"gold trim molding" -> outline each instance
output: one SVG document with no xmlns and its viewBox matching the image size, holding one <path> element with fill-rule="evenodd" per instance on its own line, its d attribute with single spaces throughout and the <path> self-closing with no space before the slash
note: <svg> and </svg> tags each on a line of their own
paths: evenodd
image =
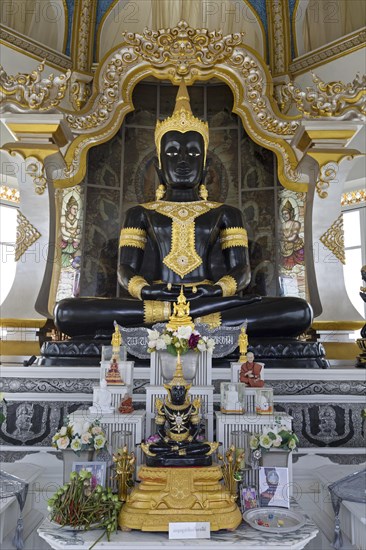
<svg viewBox="0 0 366 550">
<path fill-rule="evenodd" d="M 17 212 L 17 231 L 16 235 L 15 256 L 15 261 L 18 261 L 21 257 L 28 249 L 31 245 L 35 243 L 41 236 L 39 232 L 19 210 Z"/>
<path fill-rule="evenodd" d="M 46 318 L 42 319 L 32 319 L 10 318 L 0 318 L 0 327 L 19 328 L 42 328 L 46 324 L 47 320 Z"/>
<path fill-rule="evenodd" d="M 342 213 L 333 223 L 329 229 L 320 237 L 320 241 L 331 251 L 342 264 L 346 263 L 345 259 L 344 240 L 343 217 Z"/>
<path fill-rule="evenodd" d="M 344 320 L 330 321 L 319 321 L 315 320 L 312 325 L 313 330 L 335 330 L 339 331 L 350 330 L 358 330 L 362 328 L 365 323 L 363 320 L 359 321 Z"/>
<path fill-rule="evenodd" d="M 2 200 L 16 204 L 20 204 L 20 195 L 19 190 L 15 188 L 11 188 L 5 185 L 1 185 L 0 188 L 0 200 Z"/>
<path fill-rule="evenodd" d="M 42 45 L 28 37 L 25 36 L 2 24 L 0 24 L 0 43 L 16 51 L 26 55 L 38 61 L 46 60 L 47 64 L 55 68 L 60 71 L 70 69 L 72 68 L 72 63 L 70 58 L 64 54 L 48 48 L 44 45 Z"/>
<path fill-rule="evenodd" d="M 245 37 L 240 33 L 224 36 L 219 32 L 191 28 L 184 20 L 175 27 L 156 31 L 145 30 L 143 34 L 122 33 L 120 45 L 107 54 L 100 64 L 94 80 L 94 92 L 86 107 L 78 114 L 66 113 L 66 121 L 76 137 L 65 154 L 66 167 L 61 178 L 55 182 L 56 187 L 69 187 L 80 183 L 85 174 L 87 151 L 94 145 L 108 141 L 117 131 L 127 113 L 133 110 L 132 93 L 134 86 L 141 80 L 149 76 L 167 80 L 177 85 L 183 76 L 189 86 L 197 80 L 206 80 L 218 78 L 230 86 L 234 97 L 234 112 L 240 116 L 247 132 L 255 142 L 273 151 L 278 158 L 278 173 L 282 184 L 287 188 L 301 192 L 307 191 L 308 185 L 294 168 L 298 163 L 294 152 L 288 142 L 299 128 L 298 117 L 288 117 L 280 113 L 272 94 L 272 79 L 267 67 L 255 51 L 245 45 Z"/>
<path fill-rule="evenodd" d="M 288 4 L 287 0 L 266 0 L 266 9 L 268 16 L 269 49 L 270 53 L 270 60 L 272 76 L 275 77 L 287 74 L 289 64 L 291 60 L 290 37 L 289 26 L 290 28 Z"/>
<path fill-rule="evenodd" d="M 323 47 L 308 53 L 295 59 L 290 66 L 290 70 L 293 76 L 296 76 L 309 71 L 317 67 L 338 59 L 341 57 L 359 49 L 364 48 L 366 39 L 366 31 L 364 28 L 351 34 Z"/>
<path fill-rule="evenodd" d="M 44 70 L 46 62 L 42 61 L 35 70 L 28 74 L 18 73 L 16 76 L 8 75 L 1 65 L 0 68 L 0 101 L 5 100 L 9 103 L 13 103 L 23 108 L 32 110 L 45 111 L 57 107 L 65 95 L 68 81 L 71 75 L 70 69 L 65 74 L 55 75 L 51 74 L 47 77 L 42 78 L 41 74 Z"/>
<path fill-rule="evenodd" d="M 358 189 L 360 190 L 351 191 L 343 193 L 341 197 L 341 206 L 345 206 L 359 204 L 366 203 L 366 190 L 364 189 Z"/>
</svg>

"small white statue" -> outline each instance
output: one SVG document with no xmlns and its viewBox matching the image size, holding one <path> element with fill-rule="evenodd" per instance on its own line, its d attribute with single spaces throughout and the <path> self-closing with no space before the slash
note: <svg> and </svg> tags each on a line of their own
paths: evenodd
<svg viewBox="0 0 366 550">
<path fill-rule="evenodd" d="M 101 379 L 99 387 L 93 387 L 93 405 L 88 409 L 92 413 L 99 413 L 106 414 L 114 412 L 114 408 L 111 404 L 112 400 L 112 396 L 111 392 L 107 388 L 107 383 L 105 379 Z"/>
<path fill-rule="evenodd" d="M 224 407 L 226 411 L 237 412 L 242 412 L 242 405 L 239 400 L 239 397 L 237 389 L 235 384 L 229 384 L 228 386 L 228 390 L 226 391 Z"/>
</svg>

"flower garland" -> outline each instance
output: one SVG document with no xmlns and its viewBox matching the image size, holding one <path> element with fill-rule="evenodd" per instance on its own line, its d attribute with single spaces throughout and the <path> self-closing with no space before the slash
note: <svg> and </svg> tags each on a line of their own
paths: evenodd
<svg viewBox="0 0 366 550">
<path fill-rule="evenodd" d="M 183 326 L 175 330 L 166 327 L 161 334 L 156 330 L 147 329 L 148 333 L 148 351 L 150 353 L 161 350 L 166 350 L 171 354 L 177 356 L 178 352 L 182 355 L 186 353 L 190 350 L 197 352 L 202 352 L 207 351 L 211 353 L 213 352 L 215 345 L 214 339 L 206 336 L 201 336 L 199 332 L 193 329 L 189 326 Z"/>
<path fill-rule="evenodd" d="M 106 447 L 106 436 L 98 421 L 91 422 L 87 421 L 82 422 L 72 421 L 67 417 L 64 424 L 52 438 L 52 445 L 60 450 L 64 450 L 69 448 L 73 450 L 76 454 L 80 454 L 80 452 L 92 448 L 96 450 L 100 450 Z"/>
</svg>

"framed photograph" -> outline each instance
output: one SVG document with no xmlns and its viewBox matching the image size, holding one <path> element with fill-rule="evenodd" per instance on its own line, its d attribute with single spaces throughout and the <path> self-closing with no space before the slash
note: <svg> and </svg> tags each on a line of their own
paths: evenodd
<svg viewBox="0 0 366 550">
<path fill-rule="evenodd" d="M 73 462 L 73 471 L 79 472 L 83 469 L 92 473 L 91 484 L 93 490 L 98 484 L 104 487 L 106 480 L 106 466 L 107 466 L 106 462 Z"/>
<path fill-rule="evenodd" d="M 244 513 L 245 511 L 259 507 L 258 506 L 258 501 L 257 490 L 253 487 L 243 487 L 240 492 L 242 512 Z"/>
<path fill-rule="evenodd" d="M 259 498 L 260 506 L 273 506 L 289 508 L 290 506 L 289 489 L 289 483 L 288 468 L 280 467 L 261 467 L 259 471 Z"/>
</svg>

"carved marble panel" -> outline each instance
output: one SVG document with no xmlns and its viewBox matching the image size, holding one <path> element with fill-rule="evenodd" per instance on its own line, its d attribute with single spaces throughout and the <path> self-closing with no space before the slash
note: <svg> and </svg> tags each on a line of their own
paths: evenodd
<svg viewBox="0 0 366 550">
<path fill-rule="evenodd" d="M 350 404 L 333 402 L 331 401 L 327 403 L 322 402 L 298 403 L 288 403 L 276 404 L 275 409 L 279 412 L 285 412 L 289 414 L 293 417 L 293 429 L 300 439 L 299 447 L 365 447 L 365 435 L 362 424 L 361 412 L 364 406 L 364 403 L 352 403 Z"/>
<path fill-rule="evenodd" d="M 15 445 L 20 446 L 25 445 L 50 446 L 52 437 L 57 430 L 62 426 L 65 416 L 79 409 L 87 407 L 90 403 L 38 401 L 25 401 L 21 402 L 8 400 L 6 407 L 6 418 L 0 427 L 0 443 L 4 445 Z"/>
</svg>

